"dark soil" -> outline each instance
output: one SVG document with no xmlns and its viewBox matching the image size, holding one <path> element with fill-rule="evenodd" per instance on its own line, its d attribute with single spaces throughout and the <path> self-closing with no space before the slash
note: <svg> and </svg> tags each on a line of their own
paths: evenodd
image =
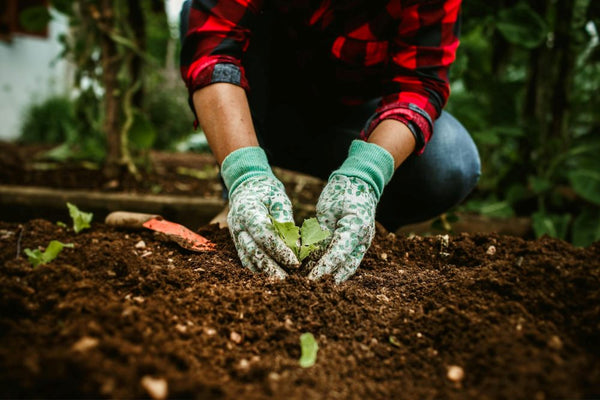
<svg viewBox="0 0 600 400">
<path fill-rule="evenodd" d="M 152 151 L 148 153 L 146 161 L 140 164 L 140 176 L 137 180 L 132 176 L 126 175 L 117 180 L 108 180 L 103 176 L 100 166 L 89 162 L 55 162 L 43 159 L 44 154 L 53 147 L 46 145 L 28 145 L 0 142 L 0 184 L 8 184 L 26 186 L 36 186 L 69 189 L 85 189 L 109 192 L 119 191 L 126 192 L 163 194 L 176 194 L 190 196 L 221 197 L 222 188 L 218 175 L 218 169 L 214 157 L 208 153 L 185 153 Z M 291 175 L 287 170 L 275 169 L 278 175 L 292 195 L 297 194 L 301 202 L 315 202 L 323 183 L 315 178 L 304 176 L 304 179 L 298 179 L 298 174 Z M 294 185 L 301 185 L 300 191 Z"/>
<path fill-rule="evenodd" d="M 199 232 L 217 243 L 216 253 L 190 253 L 145 231 L 125 232 L 98 223 L 78 235 L 43 219 L 20 224 L 0 223 L 0 397 L 136 398 L 162 395 L 147 388 L 148 376 L 168 386 L 168 398 L 247 398 L 308 399 L 316 398 L 437 399 L 585 399 L 600 398 L 600 242 L 583 250 L 554 239 L 530 241 L 505 236 L 465 234 L 448 238 L 401 238 L 380 230 L 355 277 L 338 287 L 330 281 L 312 282 L 296 276 L 278 283 L 242 269 L 227 231 L 210 225 Z M 53 238 L 76 246 L 65 250 L 52 262 L 32 269 L 23 254 L 23 249 L 47 245 Z M 306 369 L 299 367 L 299 336 L 304 332 L 313 332 L 320 346 L 316 366 Z M 447 375 L 452 366 L 462 368 L 464 378 L 452 380 Z"/>
</svg>

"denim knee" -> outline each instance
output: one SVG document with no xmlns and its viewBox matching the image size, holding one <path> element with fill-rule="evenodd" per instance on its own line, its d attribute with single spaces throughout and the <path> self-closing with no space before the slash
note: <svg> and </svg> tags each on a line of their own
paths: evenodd
<svg viewBox="0 0 600 400">
<path fill-rule="evenodd" d="M 460 203 L 473 189 L 477 183 L 481 173 L 479 156 L 476 146 L 465 128 L 449 114 L 444 112 L 436 122 L 432 139 L 422 155 L 409 157 L 398 169 L 393 178 L 384 191 L 378 210 L 377 218 L 388 230 L 394 230 L 403 225 L 424 221 L 435 217 Z"/>
</svg>

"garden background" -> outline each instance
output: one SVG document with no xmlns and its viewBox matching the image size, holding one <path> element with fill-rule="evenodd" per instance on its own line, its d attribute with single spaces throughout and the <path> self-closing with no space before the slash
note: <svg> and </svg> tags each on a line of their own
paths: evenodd
<svg viewBox="0 0 600 400">
<path fill-rule="evenodd" d="M 463 23 L 461 45 L 451 73 L 452 92 L 447 109 L 463 123 L 478 144 L 482 162 L 482 177 L 476 190 L 465 202 L 433 223 L 438 230 L 455 231 L 458 222 L 468 214 L 509 221 L 524 217 L 531 234 L 539 237 L 545 234 L 585 246 L 600 238 L 600 95 L 600 47 L 599 43 L 600 3 L 589 0 L 511 0 L 495 1 L 469 0 L 463 2 Z M 69 87 L 41 100 L 33 99 L 23 116 L 17 143 L 53 145 L 37 156 L 48 162 L 70 162 L 101 170 L 107 181 L 123 179 L 127 175 L 138 177 L 153 164 L 149 162 L 151 150 L 208 152 L 201 134 L 193 131 L 184 88 L 178 73 L 178 31 L 168 13 L 173 2 L 120 0 L 52 1 L 41 4 L 35 1 L 2 3 L 4 15 L 12 14 L 17 20 L 3 18 L 1 35 L 9 47 L 15 31 L 42 36 L 51 21 L 60 18 L 68 22 L 68 31 L 60 37 L 60 51 L 55 61 L 66 60 L 72 66 Z M 202 178 L 213 171 L 186 169 L 186 173 Z"/>
</svg>

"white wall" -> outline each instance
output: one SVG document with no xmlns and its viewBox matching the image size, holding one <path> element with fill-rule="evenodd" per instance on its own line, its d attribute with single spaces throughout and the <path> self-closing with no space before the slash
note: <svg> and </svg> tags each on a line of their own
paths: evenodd
<svg viewBox="0 0 600 400">
<path fill-rule="evenodd" d="M 19 136 L 23 113 L 32 102 L 39 102 L 53 94 L 67 94 L 70 88 L 70 80 L 68 76 L 68 63 L 57 58 L 61 51 L 61 45 L 58 41 L 58 35 L 67 32 L 68 26 L 67 19 L 57 13 L 53 13 L 53 18 L 49 25 L 49 38 L 40 38 L 23 35 L 14 35 L 11 43 L 0 42 L 0 140 L 7 140 L 14 139 Z"/>
</svg>

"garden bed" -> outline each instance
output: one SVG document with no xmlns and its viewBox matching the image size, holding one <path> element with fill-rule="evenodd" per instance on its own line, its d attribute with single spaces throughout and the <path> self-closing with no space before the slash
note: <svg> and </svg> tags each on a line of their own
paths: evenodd
<svg viewBox="0 0 600 400">
<path fill-rule="evenodd" d="M 223 398 L 330 398 L 509 399 L 597 398 L 600 394 L 600 242 L 583 250 L 550 238 L 532 241 L 507 236 L 462 234 L 454 237 L 397 237 L 380 229 L 357 274 L 339 287 L 330 281 L 312 282 L 296 276 L 279 283 L 242 269 L 227 231 L 211 224 L 198 231 L 218 244 L 215 253 L 191 253 L 146 231 L 122 231 L 97 222 L 81 234 L 39 218 L 21 224 L 0 222 L 0 397 Z M 22 251 L 56 240 L 74 244 L 50 263 L 32 268 Z M 305 332 L 313 333 L 320 347 L 315 366 L 301 369 L 299 336 Z"/>
</svg>

